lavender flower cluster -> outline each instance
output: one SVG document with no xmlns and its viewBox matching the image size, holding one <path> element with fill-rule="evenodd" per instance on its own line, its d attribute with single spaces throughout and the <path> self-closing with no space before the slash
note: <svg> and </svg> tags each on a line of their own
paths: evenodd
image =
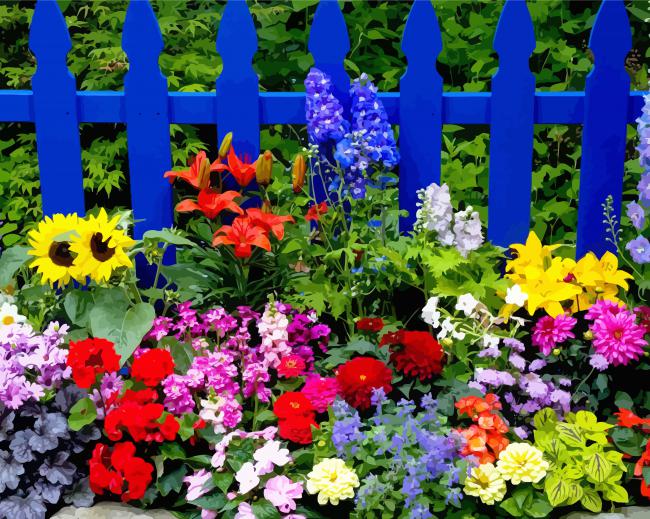
<svg viewBox="0 0 650 519">
<path fill-rule="evenodd" d="M 16 410 L 6 408 L 0 411 L 0 519 L 41 519 L 58 506 L 64 503 L 80 507 L 92 505 L 94 496 L 88 485 L 87 463 L 88 451 L 101 434 L 98 428 L 93 425 L 85 427 L 77 432 L 69 431 L 66 417 L 69 410 L 75 402 L 84 396 L 83 392 L 72 385 L 58 390 L 54 400 L 44 404 L 29 401 Z"/>
<path fill-rule="evenodd" d="M 28 323 L 17 323 L 0 326 L 0 407 L 5 406 L 11 409 L 17 409 L 29 401 L 38 401 L 50 390 L 58 388 L 64 380 L 70 377 L 70 368 L 66 367 L 67 350 L 59 347 L 64 341 L 69 326 L 52 322 L 42 334 L 36 333 Z"/>
</svg>

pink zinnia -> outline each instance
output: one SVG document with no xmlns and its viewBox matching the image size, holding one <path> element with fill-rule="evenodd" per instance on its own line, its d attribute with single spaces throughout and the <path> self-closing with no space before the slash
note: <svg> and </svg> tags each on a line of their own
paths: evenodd
<svg viewBox="0 0 650 519">
<path fill-rule="evenodd" d="M 339 387 L 336 377 L 331 377 L 327 378 L 316 375 L 308 377 L 301 391 L 311 403 L 315 410 L 320 413 L 327 411 L 328 406 L 332 404 L 339 393 Z"/>
<path fill-rule="evenodd" d="M 604 313 L 596 319 L 590 328 L 594 336 L 593 345 L 596 352 L 604 356 L 612 366 L 627 365 L 630 360 L 638 360 L 643 353 L 643 348 L 648 344 L 644 338 L 645 328 L 635 322 L 635 315 L 627 310 L 623 309 L 617 313 Z"/>
<path fill-rule="evenodd" d="M 544 355 L 549 355 L 551 351 L 557 344 L 562 342 L 569 338 L 574 338 L 575 336 L 571 330 L 576 323 L 576 319 L 565 314 L 561 314 L 556 317 L 544 316 L 538 320 L 534 328 L 532 336 L 532 344 L 538 347 Z"/>
</svg>

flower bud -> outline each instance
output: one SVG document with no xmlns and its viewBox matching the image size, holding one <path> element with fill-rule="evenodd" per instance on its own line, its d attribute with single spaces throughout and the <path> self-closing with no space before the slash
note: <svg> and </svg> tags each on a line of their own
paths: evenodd
<svg viewBox="0 0 650 519">
<path fill-rule="evenodd" d="M 552 350 L 553 355 L 555 356 L 559 356 L 561 352 L 562 351 L 558 348 L 556 348 Z"/>
<path fill-rule="evenodd" d="M 271 183 L 273 160 L 273 156 L 270 150 L 266 150 L 263 154 L 261 154 L 257 161 L 256 168 L 256 177 L 257 183 L 261 186 L 267 187 Z"/>
<path fill-rule="evenodd" d="M 318 445 L 317 443 L 318 447 L 322 447 L 321 448 L 326 446 L 326 442 L 323 440 L 319 440 Z"/>
<path fill-rule="evenodd" d="M 210 184 L 210 163 L 208 159 L 203 159 L 199 165 L 198 177 L 197 182 L 200 190 L 207 189 Z"/>
<path fill-rule="evenodd" d="M 224 158 L 228 155 L 232 142 L 233 135 L 232 132 L 228 132 L 222 140 L 220 145 L 218 154 L 220 159 Z"/>
<path fill-rule="evenodd" d="M 446 337 L 443 339 L 442 339 L 441 343 L 443 346 L 448 348 L 452 346 L 453 344 L 452 338 Z"/>
<path fill-rule="evenodd" d="M 593 340 L 594 336 L 592 331 L 590 330 L 589 330 L 585 332 L 583 336 L 585 340 Z"/>
<path fill-rule="evenodd" d="M 272 206 L 271 201 L 267 199 L 263 201 L 261 211 L 264 213 L 268 214 L 272 214 L 273 210 L 272 211 Z"/>
<path fill-rule="evenodd" d="M 293 163 L 292 174 L 292 184 L 294 193 L 298 194 L 302 191 L 305 181 L 306 165 L 304 157 L 302 154 L 297 154 L 295 158 Z"/>
</svg>

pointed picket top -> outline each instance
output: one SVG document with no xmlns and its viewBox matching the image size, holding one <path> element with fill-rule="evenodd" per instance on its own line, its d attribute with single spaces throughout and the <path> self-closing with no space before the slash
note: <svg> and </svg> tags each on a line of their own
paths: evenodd
<svg viewBox="0 0 650 519">
<path fill-rule="evenodd" d="M 36 5 L 30 28 L 29 46 L 37 60 L 37 74 L 45 68 L 49 69 L 50 65 L 55 65 L 58 76 L 61 59 L 65 65 L 68 52 L 72 49 L 71 40 L 63 14 L 55 0 L 39 0 Z M 72 75 L 68 70 L 67 75 L 73 79 Z"/>
<path fill-rule="evenodd" d="M 440 28 L 434 8 L 430 0 L 415 0 L 408 16 L 405 26 L 402 40 L 401 47 L 409 63 L 413 63 L 414 61 L 425 60 L 434 63 L 442 50 L 443 46 Z"/>
<path fill-rule="evenodd" d="M 493 47 L 499 55 L 499 67 L 513 62 L 508 58 L 525 58 L 527 61 L 536 47 L 534 26 L 525 0 L 506 0 L 498 22 L 494 38 Z"/>
<path fill-rule="evenodd" d="M 252 68 L 252 62 L 257 49 L 257 36 L 252 16 L 245 0 L 228 0 L 219 25 L 216 43 L 216 48 L 222 60 L 224 74 L 243 67 Z"/>
<path fill-rule="evenodd" d="M 321 0 L 316 10 L 310 31 L 308 48 L 314 59 L 315 67 L 328 74 L 332 79 L 333 93 L 342 103 L 343 107 L 347 110 L 349 103 L 349 96 L 350 78 L 344 67 L 344 61 L 350 49 L 350 44 L 348 32 L 344 17 L 337 0 Z"/>
<path fill-rule="evenodd" d="M 595 58 L 594 68 L 604 65 L 624 69 L 624 60 L 632 46 L 632 35 L 629 20 L 624 3 L 620 0 L 604 0 L 599 8 L 589 40 L 589 48 L 593 51 Z"/>
<path fill-rule="evenodd" d="M 153 9 L 148 0 L 131 0 L 127 9 L 122 38 L 122 47 L 127 55 L 131 69 L 136 70 L 140 73 L 144 72 L 142 68 L 149 72 L 152 66 L 159 70 L 158 61 L 165 44 Z"/>
</svg>

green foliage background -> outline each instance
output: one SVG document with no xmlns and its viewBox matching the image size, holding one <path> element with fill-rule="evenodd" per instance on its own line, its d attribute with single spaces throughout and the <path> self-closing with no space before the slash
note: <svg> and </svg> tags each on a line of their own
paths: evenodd
<svg viewBox="0 0 650 519">
<path fill-rule="evenodd" d="M 153 0 L 154 6 L 166 45 L 159 63 L 172 91 L 212 91 L 222 66 L 214 44 L 224 4 L 208 0 L 189 1 Z M 537 46 L 530 62 L 540 90 L 581 90 L 593 61 L 587 43 L 599 2 L 545 0 L 527 2 L 536 30 Z M 548 241 L 574 241 L 581 150 L 579 126 L 548 125 L 535 127 L 533 191 L 533 228 Z M 435 0 L 434 4 L 442 30 L 444 48 L 437 63 L 447 91 L 490 91 L 490 79 L 498 67 L 498 58 L 491 45 L 503 1 Z M 81 90 L 120 90 L 129 64 L 120 46 L 127 1 L 100 0 L 80 2 L 60 0 L 74 43 L 67 62 Z M 248 1 L 258 30 L 259 50 L 254 60 L 262 91 L 303 90 L 302 82 L 313 61 L 307 49 L 309 29 L 318 0 Z M 363 0 L 342 3 L 352 45 L 345 64 L 352 78 L 366 71 L 383 91 L 397 91 L 406 64 L 399 43 L 411 2 L 404 1 L 382 2 Z M 0 124 L 0 233 L 4 247 L 22 240 L 25 230 L 41 217 L 37 161 L 33 124 Z M 129 206 L 126 134 L 123 125 L 81 125 L 84 175 L 87 205 Z M 487 210 L 489 127 L 448 125 L 444 129 L 443 158 L 443 180 L 450 184 L 455 199 L 478 208 L 485 222 Z M 0 5 L 0 88 L 29 89 L 36 63 L 28 48 L 28 32 L 34 2 L 2 1 Z M 648 3 L 643 0 L 626 2 L 633 31 L 633 49 L 626 62 L 634 90 L 647 88 L 647 69 L 641 65 L 649 55 L 647 32 Z M 173 164 L 180 165 L 200 149 L 216 151 L 216 128 L 203 126 L 171 125 Z M 270 149 L 287 163 L 306 140 L 305 128 L 275 125 L 262 130 L 262 147 Z M 630 125 L 625 190 L 631 195 L 639 175 L 634 149 L 634 128 Z"/>
</svg>

